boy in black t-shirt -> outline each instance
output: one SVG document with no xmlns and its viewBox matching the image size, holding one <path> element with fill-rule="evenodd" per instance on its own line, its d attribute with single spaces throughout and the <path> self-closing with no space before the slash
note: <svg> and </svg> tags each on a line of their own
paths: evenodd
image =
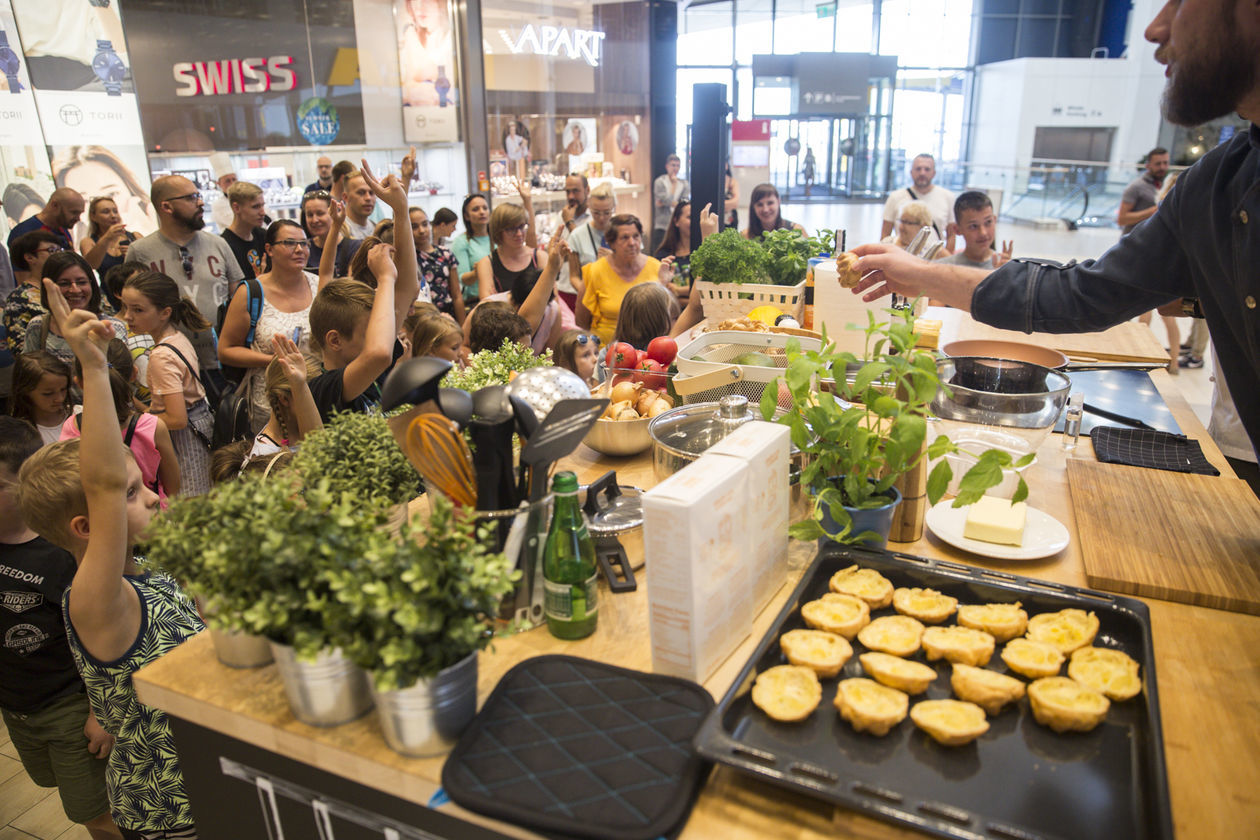
<svg viewBox="0 0 1260 840">
<path fill-rule="evenodd" d="M 95 840 L 122 837 L 110 815 L 105 782 L 106 760 L 115 741 L 93 717 L 84 688 L 67 641 L 61 606 L 62 595 L 76 574 L 74 555 L 38 536 L 25 525 L 13 494 L 20 465 L 43 444 L 38 432 L 25 421 L 0 416 L 0 709 L 11 739 L 31 780 L 42 787 L 57 787 L 68 818 L 84 825 Z"/>
<path fill-rule="evenodd" d="M 237 181 L 226 192 L 233 214 L 233 220 L 230 226 L 221 232 L 222 237 L 227 241 L 246 278 L 253 278 L 267 271 L 265 252 L 265 201 L 263 191 L 257 185 L 244 181 Z"/>
<path fill-rule="evenodd" d="M 379 405 L 380 393 L 376 380 L 390 368 L 394 358 L 395 332 L 395 285 L 399 274 L 394 263 L 394 246 L 381 243 L 372 247 L 368 257 L 368 264 L 377 282 L 374 290 L 362 282 L 349 278 L 331 281 L 318 292 L 310 310 L 311 342 L 321 352 L 325 372 L 310 381 L 309 386 L 323 422 L 327 423 L 336 411 L 366 412 Z"/>
</svg>

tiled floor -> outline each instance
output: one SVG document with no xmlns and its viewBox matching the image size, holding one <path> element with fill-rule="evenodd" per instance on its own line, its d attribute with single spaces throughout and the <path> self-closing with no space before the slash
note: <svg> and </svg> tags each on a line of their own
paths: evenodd
<svg viewBox="0 0 1260 840">
<path fill-rule="evenodd" d="M 32 782 L 22 766 L 2 721 L 0 721 L 0 840 L 90 840 L 87 830 L 67 819 L 55 789 L 38 787 Z"/>
<path fill-rule="evenodd" d="M 88 840 L 88 831 L 66 819 L 55 791 L 34 786 L 23 769 L 5 730 L 0 722 L 0 840 Z M 999 231 L 999 237 L 1014 240 L 1015 254 L 1063 260 L 1096 258 L 1118 238 L 1118 231 L 1106 229 L 1083 229 L 1073 232 L 1007 226 Z M 841 227 L 848 230 L 848 247 L 879 239 L 882 203 L 784 205 L 784 215 L 813 229 Z M 1175 381 L 1203 423 L 1207 423 L 1212 389 L 1210 359 L 1203 369 L 1183 370 Z M 1167 338 L 1162 323 L 1157 317 L 1152 327 L 1162 342 Z M 1188 335 L 1189 319 L 1181 319 L 1182 336 Z"/>
</svg>

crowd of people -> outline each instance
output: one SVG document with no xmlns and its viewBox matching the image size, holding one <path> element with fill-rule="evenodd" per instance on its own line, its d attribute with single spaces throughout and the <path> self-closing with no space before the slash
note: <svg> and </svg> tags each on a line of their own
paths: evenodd
<svg viewBox="0 0 1260 840">
<path fill-rule="evenodd" d="M 262 195 L 217 171 L 230 213 L 220 237 L 204 231 L 206 205 L 195 183 L 177 175 L 158 178 L 149 193 L 159 230 L 140 239 L 128 230 L 112 201 L 59 185 L 39 211 L 14 228 L 8 242 L 15 284 L 4 301 L 2 348 L 13 372 L 0 425 L 0 579 L 15 610 L 0 611 L 7 644 L 0 648 L 0 707 L 12 742 L 35 783 L 58 787 L 65 812 L 96 838 L 191 838 L 196 834 L 169 725 L 163 713 L 138 703 L 130 675 L 203 628 L 196 609 L 174 580 L 137 564 L 132 547 L 168 498 L 205 492 L 212 483 L 297 446 L 336 411 L 375 411 L 383 377 L 405 355 L 432 355 L 456 362 L 515 340 L 592 380 L 599 348 L 617 340 L 641 347 L 659 334 L 680 334 L 703 318 L 700 297 L 686 294 L 691 224 L 708 236 L 732 207 L 695 209 L 675 167 L 660 185 L 651 225 L 660 242 L 645 254 L 643 221 L 617 211 L 615 194 L 570 175 L 558 235 L 538 243 L 528 189 L 522 188 L 523 210 L 472 194 L 459 209 L 427 214 L 407 204 L 407 186 L 415 175 L 414 154 L 380 178 L 367 166 L 321 159 L 297 221 L 267 222 Z M 1238 407 L 1229 432 L 1252 457 L 1260 435 L 1260 348 L 1251 217 L 1260 218 L 1255 179 L 1260 154 L 1257 11 L 1247 11 L 1249 26 L 1229 26 L 1212 16 L 1244 12 L 1167 5 L 1146 32 L 1171 72 L 1166 107 L 1172 120 L 1193 125 L 1237 109 L 1253 127 L 1207 155 L 1160 198 L 1159 154 L 1149 155 L 1147 179 L 1121 207 L 1136 226 L 1099 260 L 1061 266 L 1013 258 L 1011 242 L 997 248 L 994 207 L 982 193 L 951 194 L 932 184 L 934 160 L 915 158 L 911 186 L 890 195 L 879 242 L 857 247 L 860 296 L 928 295 L 998 327 L 1051 332 L 1097 330 L 1192 297 L 1207 318 L 1222 392 L 1227 381 Z M 249 398 L 251 428 L 244 438 L 211 454 L 209 396 L 225 392 Z M 747 236 L 799 226 L 784 218 L 775 188 L 763 184 L 749 197 Z M 943 259 L 927 261 L 905 250 L 924 227 L 935 228 Z M 77 243 L 70 234 L 86 210 L 89 230 Z"/>
</svg>

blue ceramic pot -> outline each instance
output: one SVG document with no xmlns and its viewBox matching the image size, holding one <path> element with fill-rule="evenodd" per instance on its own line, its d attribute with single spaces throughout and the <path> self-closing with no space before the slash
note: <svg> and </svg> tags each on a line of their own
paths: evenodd
<svg viewBox="0 0 1260 840">
<path fill-rule="evenodd" d="M 856 509 L 845 506 L 845 510 L 849 513 L 853 520 L 853 524 L 850 534 L 855 535 L 869 530 L 880 536 L 876 539 L 869 539 L 859 544 L 870 548 L 883 549 L 886 545 L 895 510 L 902 500 L 902 496 L 895 487 L 890 487 L 888 491 L 892 498 L 886 505 L 876 508 Z M 830 533 L 838 533 L 843 529 L 831 517 L 827 506 L 823 505 L 822 510 L 823 516 L 821 522 L 822 527 Z M 837 542 L 827 538 L 821 538 L 818 547 L 823 548 L 828 543 Z"/>
</svg>

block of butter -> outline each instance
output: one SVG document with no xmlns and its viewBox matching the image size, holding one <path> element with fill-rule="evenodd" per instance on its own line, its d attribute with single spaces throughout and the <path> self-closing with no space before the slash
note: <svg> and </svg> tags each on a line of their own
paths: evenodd
<svg viewBox="0 0 1260 840">
<path fill-rule="evenodd" d="M 1010 500 L 986 495 L 969 508 L 964 527 L 964 536 L 970 539 L 999 544 L 1022 545 L 1027 513 L 1027 505 L 1023 502 L 1011 504 Z"/>
</svg>

